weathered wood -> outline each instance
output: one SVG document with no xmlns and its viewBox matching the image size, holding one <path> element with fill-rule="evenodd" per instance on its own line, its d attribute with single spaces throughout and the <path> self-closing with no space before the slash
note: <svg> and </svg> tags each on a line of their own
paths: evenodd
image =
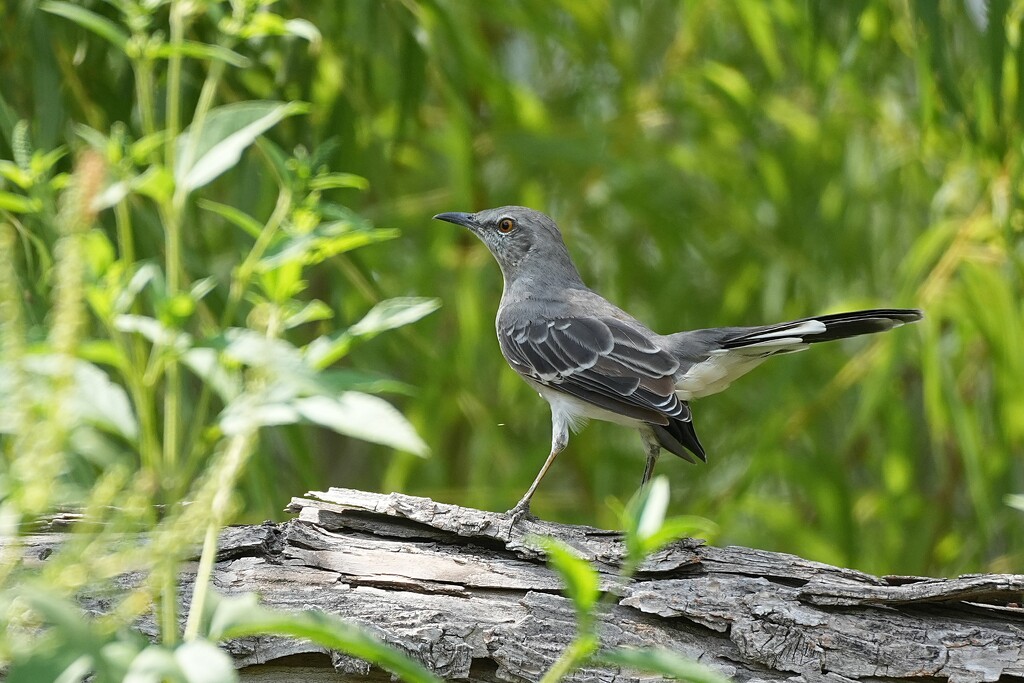
<svg viewBox="0 0 1024 683">
<path fill-rule="evenodd" d="M 739 681 L 862 682 L 937 679 L 966 683 L 1024 678 L 1024 575 L 973 575 L 955 579 L 883 578 L 782 554 L 737 547 L 715 548 L 694 540 L 679 541 L 648 559 L 632 581 L 624 582 L 616 575 L 623 548 L 619 533 L 528 519 L 513 527 L 505 515 L 438 503 L 422 498 L 333 489 L 294 499 L 289 507 L 298 517 L 287 523 L 232 528 L 223 532 L 214 581 L 220 593 L 258 592 L 266 605 L 284 609 L 318 608 L 364 625 L 449 680 L 496 681 L 538 680 L 573 637 L 574 613 L 557 576 L 545 566 L 531 535 L 555 535 L 599 567 L 603 589 L 616 597 L 600 616 L 602 646 L 661 646 L 702 662 Z M 361 662 L 301 641 L 277 637 L 244 639 L 228 644 L 247 681 L 386 681 L 387 676 Z M 640 673 L 593 667 L 576 672 L 572 680 L 603 681 L 658 680 Z M 36 562 L 45 561 L 43 550 L 59 540 L 40 535 Z"/>
</svg>

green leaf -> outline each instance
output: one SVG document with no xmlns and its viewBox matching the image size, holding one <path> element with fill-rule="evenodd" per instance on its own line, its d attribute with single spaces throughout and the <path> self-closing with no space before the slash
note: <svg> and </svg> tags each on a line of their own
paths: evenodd
<svg viewBox="0 0 1024 683">
<path fill-rule="evenodd" d="M 30 173 L 12 161 L 0 159 L 0 176 L 13 183 L 23 190 L 26 190 L 33 185 L 33 179 Z"/>
<path fill-rule="evenodd" d="M 670 491 L 667 477 L 662 475 L 655 478 L 642 494 L 637 516 L 636 533 L 638 538 L 642 541 L 654 535 L 662 527 L 670 498 Z"/>
<path fill-rule="evenodd" d="M 262 427 L 295 424 L 300 420 L 300 414 L 294 405 L 287 401 L 272 401 L 263 396 L 243 393 L 226 406 L 219 419 L 219 425 L 224 435 L 233 436 L 253 432 Z"/>
<path fill-rule="evenodd" d="M 674 652 L 663 648 L 640 649 L 620 648 L 599 654 L 595 659 L 602 663 L 661 675 L 694 683 L 729 683 L 730 679 L 710 668 L 697 662 L 680 656 Z"/>
<path fill-rule="evenodd" d="M 92 656 L 82 655 L 70 664 L 58 677 L 54 679 L 53 683 L 79 683 L 91 673 L 96 668 Z"/>
<path fill-rule="evenodd" d="M 159 280 L 162 274 L 159 267 L 153 263 L 142 263 L 138 268 L 121 291 L 117 292 L 117 296 L 114 302 L 114 310 L 120 313 L 127 311 L 135 301 L 141 291 L 150 283 Z"/>
<path fill-rule="evenodd" d="M 674 541 L 691 535 L 695 533 L 712 534 L 716 531 L 715 525 L 708 520 L 693 516 L 679 517 L 664 519 L 669 502 L 669 485 L 666 477 L 658 476 L 647 486 L 639 490 L 627 504 L 622 514 L 622 522 L 625 534 L 626 556 L 626 573 L 632 573 L 645 557 Z"/>
<path fill-rule="evenodd" d="M 265 101 L 249 101 L 221 106 L 210 111 L 204 119 L 201 130 L 195 131 L 195 123 L 178 136 L 174 179 L 184 191 L 191 191 L 207 184 L 236 164 L 245 150 L 263 133 L 285 118 L 308 111 L 308 105 L 296 102 L 285 103 Z"/>
<path fill-rule="evenodd" d="M 371 338 L 381 332 L 412 323 L 437 310 L 441 305 L 439 299 L 419 297 L 399 297 L 386 300 L 377 304 L 359 321 L 342 333 L 318 338 L 307 346 L 305 352 L 307 362 L 314 368 L 326 368 L 347 354 L 354 340 L 361 338 Z"/>
<path fill-rule="evenodd" d="M 182 644 L 174 650 L 174 657 L 189 683 L 233 683 L 239 679 L 231 658 L 228 654 L 209 641 L 203 640 L 194 640 Z"/>
<path fill-rule="evenodd" d="M 320 371 L 316 376 L 317 383 L 323 387 L 326 392 L 337 394 L 347 390 L 354 390 L 372 394 L 393 393 L 411 396 L 416 393 L 414 388 L 408 384 L 399 381 L 378 372 L 364 371 L 347 368 Z"/>
<path fill-rule="evenodd" d="M 303 19 L 292 19 L 285 21 L 284 26 L 286 33 L 290 35 L 305 39 L 314 47 L 319 46 L 321 39 L 321 34 L 315 25 L 308 21 Z"/>
<path fill-rule="evenodd" d="M 71 422 L 85 422 L 130 440 L 138 436 L 138 425 L 126 392 L 121 386 L 112 382 L 105 372 L 89 362 L 78 359 L 70 359 L 73 383 L 67 408 L 71 413 Z M 35 400 L 45 404 L 51 394 L 53 377 L 64 371 L 65 360 L 56 355 L 31 355 L 22 359 L 20 373 L 9 363 L 0 363 L 0 433 L 11 433 L 19 428 L 15 416 L 22 407 L 16 407 L 6 404 L 11 398 L 23 394 L 15 388 L 15 381 L 24 381 L 29 386 L 22 388 Z"/>
<path fill-rule="evenodd" d="M 664 476 L 658 476 L 647 486 L 640 488 L 631 498 L 624 509 L 622 522 L 624 531 L 624 537 L 627 553 L 627 564 L 634 569 L 646 554 L 644 540 L 645 536 L 641 532 L 641 522 L 646 516 L 646 524 L 644 532 L 648 537 L 655 530 L 653 522 L 657 521 L 657 527 L 663 520 L 667 503 L 664 499 L 664 487 L 668 485 Z M 652 498 L 651 494 L 657 484 L 658 493 Z"/>
<path fill-rule="evenodd" d="M 244 56 L 225 47 L 192 41 L 185 41 L 179 44 L 163 43 L 148 53 L 151 57 L 168 58 L 174 55 L 181 55 L 199 59 L 218 60 L 239 68 L 248 68 L 251 64 L 250 60 Z"/>
<path fill-rule="evenodd" d="M 235 361 L 254 367 L 264 368 L 276 373 L 296 373 L 305 376 L 312 376 L 312 371 L 304 362 L 300 350 L 285 339 L 270 338 L 254 330 L 243 328 L 231 328 L 225 331 L 223 338 L 226 344 L 223 350 L 224 354 Z"/>
<path fill-rule="evenodd" d="M 336 397 L 324 396 L 314 396 L 297 399 L 292 403 L 298 412 L 305 419 L 345 435 L 383 445 L 424 457 L 429 456 L 429 449 L 403 415 L 388 402 L 378 397 L 354 391 L 347 391 Z"/>
<path fill-rule="evenodd" d="M 192 337 L 186 333 L 169 328 L 158 320 L 145 316 L 130 314 L 117 315 L 114 322 L 115 328 L 120 331 L 138 333 L 155 345 L 167 347 L 182 352 L 192 346 Z"/>
<path fill-rule="evenodd" d="M 581 621 L 590 620 L 595 606 L 600 596 L 599 575 L 592 565 L 580 557 L 566 545 L 553 538 L 541 538 L 538 542 L 547 555 L 548 563 L 561 575 L 566 587 L 566 592 L 573 601 Z"/>
<path fill-rule="evenodd" d="M 322 301 L 314 299 L 308 303 L 299 310 L 289 315 L 284 321 L 285 328 L 290 329 L 309 322 L 331 319 L 334 315 L 331 308 Z"/>
<path fill-rule="evenodd" d="M 116 24 L 108 19 L 76 4 L 55 0 L 44 0 L 38 7 L 44 11 L 63 17 L 96 34 L 107 40 L 119 49 L 124 52 L 130 36 Z"/>
<path fill-rule="evenodd" d="M 411 683 L 441 683 L 429 671 L 402 652 L 387 645 L 361 627 L 323 613 L 310 611 L 289 613 L 266 609 L 258 605 L 255 596 L 248 595 L 220 600 L 210 619 L 210 637 L 220 640 L 224 640 L 257 635 L 278 635 L 305 639 L 367 661 L 388 671 Z"/>
<path fill-rule="evenodd" d="M 273 246 L 259 263 L 258 270 L 265 272 L 289 264 L 298 262 L 304 265 L 313 265 L 333 256 L 371 244 L 395 238 L 399 234 L 397 230 L 391 230 L 355 228 L 349 220 L 322 223 L 309 233 L 295 235 Z"/>
<path fill-rule="evenodd" d="M 27 214 L 36 213 L 42 209 L 42 203 L 39 199 L 27 197 L 3 191 L 0 191 L 0 210 L 6 210 L 14 213 Z"/>
<path fill-rule="evenodd" d="M 1004 502 L 1009 506 L 1020 511 L 1024 512 L 1024 495 L 1020 494 L 1009 494 L 1004 497 Z"/>
<path fill-rule="evenodd" d="M 181 362 L 198 377 L 208 384 L 226 404 L 241 395 L 242 387 L 242 379 L 239 372 L 228 370 L 220 360 L 219 355 L 215 349 L 198 347 L 187 350 L 181 357 Z"/>
<path fill-rule="evenodd" d="M 142 650 L 132 661 L 123 679 L 123 683 L 189 683 L 187 678 L 173 652 L 167 648 L 159 645 L 152 645 Z"/>
<path fill-rule="evenodd" d="M 369 181 L 364 177 L 349 173 L 331 173 L 318 176 L 312 179 L 309 184 L 310 189 L 317 190 L 345 188 L 351 188 L 365 190 L 369 188 Z"/>
<path fill-rule="evenodd" d="M 140 195 L 151 198 L 158 203 L 166 202 L 171 198 L 174 188 L 174 180 L 167 168 L 163 166 L 152 165 L 140 175 L 134 178 L 131 183 L 132 189 Z"/>
<path fill-rule="evenodd" d="M 136 164 L 143 165 L 150 161 L 151 156 L 164 145 L 169 132 L 165 130 L 160 130 L 143 137 L 131 144 L 130 149 L 130 155 L 132 159 Z"/>
<path fill-rule="evenodd" d="M 371 337 L 383 331 L 403 326 L 416 321 L 437 310 L 441 305 L 439 299 L 419 297 L 399 297 L 383 301 L 374 306 L 365 316 L 348 330 L 349 335 L 355 337 Z"/>
<path fill-rule="evenodd" d="M 254 238 L 258 238 L 262 232 L 263 224 L 237 208 L 224 204 L 204 199 L 200 199 L 197 203 L 199 207 L 212 212 L 220 216 L 229 222 L 235 225 Z"/>
<path fill-rule="evenodd" d="M 98 212 L 116 205 L 119 202 L 128 194 L 131 188 L 130 183 L 126 181 L 117 181 L 107 186 L 104 190 L 94 197 L 90 208 L 94 211 Z"/>
</svg>

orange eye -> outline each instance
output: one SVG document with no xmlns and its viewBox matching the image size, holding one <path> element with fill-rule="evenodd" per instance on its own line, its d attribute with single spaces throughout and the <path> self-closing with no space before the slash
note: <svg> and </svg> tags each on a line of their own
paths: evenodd
<svg viewBox="0 0 1024 683">
<path fill-rule="evenodd" d="M 512 231 L 515 227 L 515 222 L 512 218 L 506 217 L 501 219 L 498 223 L 498 228 L 499 232 L 506 234 Z"/>
</svg>

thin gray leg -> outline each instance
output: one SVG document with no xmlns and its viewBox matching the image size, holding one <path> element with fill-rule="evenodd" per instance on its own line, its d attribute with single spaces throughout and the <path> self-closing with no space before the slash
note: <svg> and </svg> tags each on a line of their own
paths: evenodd
<svg viewBox="0 0 1024 683">
<path fill-rule="evenodd" d="M 559 453 L 566 447 L 569 437 L 569 422 L 564 416 L 552 412 L 552 442 L 551 451 L 540 471 L 527 491 L 514 508 L 508 511 L 514 525 L 521 518 L 529 514 L 530 502 L 534 493 Z"/>
<path fill-rule="evenodd" d="M 641 487 L 646 486 L 652 477 L 656 463 L 662 449 L 652 429 L 648 427 L 642 427 L 640 431 L 641 436 L 646 452 L 646 463 L 641 483 Z"/>
</svg>

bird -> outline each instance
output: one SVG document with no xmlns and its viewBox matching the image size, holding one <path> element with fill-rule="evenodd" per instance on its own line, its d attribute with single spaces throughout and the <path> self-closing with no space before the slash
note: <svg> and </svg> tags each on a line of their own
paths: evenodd
<svg viewBox="0 0 1024 683">
<path fill-rule="evenodd" d="M 802 351 L 812 344 L 885 331 L 923 319 L 920 309 L 872 309 L 838 313 L 761 326 L 708 328 L 660 335 L 585 285 L 554 220 L 540 211 L 520 206 L 505 206 L 472 213 L 450 212 L 437 214 L 434 219 L 465 227 L 485 244 L 501 268 L 503 288 L 495 322 L 499 347 L 506 361 L 550 406 L 552 426 L 551 451 L 527 492 L 508 513 L 514 522 L 530 513 L 530 501 L 557 456 L 568 444 L 570 430 L 577 431 L 591 418 L 638 429 L 647 458 L 640 486 L 648 485 L 662 448 L 692 463 L 708 459 L 693 424 L 690 402 L 719 392 L 770 357 Z"/>
</svg>

